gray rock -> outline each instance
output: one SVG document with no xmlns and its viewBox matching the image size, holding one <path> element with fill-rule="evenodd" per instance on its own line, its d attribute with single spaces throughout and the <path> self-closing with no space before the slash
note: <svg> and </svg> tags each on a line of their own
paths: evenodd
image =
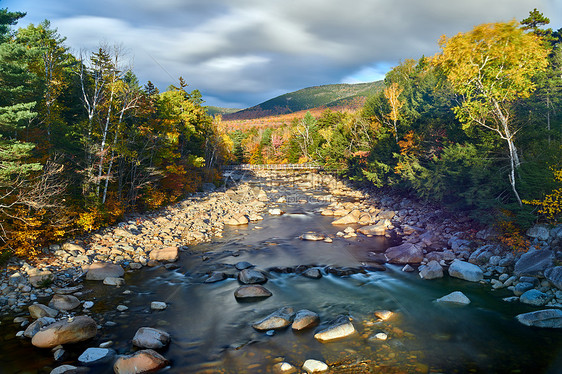
<svg viewBox="0 0 562 374">
<path fill-rule="evenodd" d="M 420 266 L 419 271 L 419 276 L 423 279 L 433 279 L 442 278 L 443 276 L 443 269 L 439 262 L 432 260 L 426 265 L 424 265 Z"/>
<path fill-rule="evenodd" d="M 547 309 L 521 314 L 516 316 L 517 320 L 521 323 L 527 326 L 539 327 L 546 328 L 562 328 L 562 310 L 558 309 Z"/>
<path fill-rule="evenodd" d="M 527 230 L 526 235 L 532 238 L 535 238 L 542 241 L 545 241 L 549 239 L 549 233 L 550 235 L 549 229 L 546 225 L 540 224 L 536 224 Z"/>
<path fill-rule="evenodd" d="M 519 282 L 523 282 L 530 283 L 534 286 L 538 286 L 539 284 L 539 280 L 537 277 L 527 276 L 522 276 L 520 277 L 519 278 Z"/>
<path fill-rule="evenodd" d="M 259 285 L 247 285 L 239 287 L 235 292 L 234 295 L 236 299 L 241 300 L 249 300 L 262 298 L 266 298 L 272 296 L 272 293 L 264 287 Z"/>
<path fill-rule="evenodd" d="M 544 306 L 552 298 L 548 295 L 536 289 L 532 289 L 527 291 L 520 296 L 520 302 L 531 305 L 538 306 Z"/>
<path fill-rule="evenodd" d="M 247 269 L 254 267 L 255 266 L 250 263 L 245 261 L 243 261 L 235 264 L 235 268 L 238 270 L 242 270 Z"/>
<path fill-rule="evenodd" d="M 295 316 L 292 325 L 292 329 L 298 331 L 308 328 L 313 327 L 317 325 L 319 321 L 319 317 L 317 313 L 311 311 L 306 309 L 298 311 Z"/>
<path fill-rule="evenodd" d="M 33 287 L 37 288 L 44 287 L 53 281 L 54 277 L 53 273 L 51 271 L 45 270 L 43 271 L 35 271 L 30 273 L 29 276 L 29 281 Z"/>
<path fill-rule="evenodd" d="M 164 302 L 157 301 L 153 301 L 150 306 L 152 310 L 163 310 L 167 308 L 167 304 Z"/>
<path fill-rule="evenodd" d="M 515 263 L 514 273 L 517 275 L 533 275 L 538 274 L 543 271 L 553 266 L 553 262 L 554 256 L 551 250 L 547 249 L 538 250 L 530 251 L 522 255 L 520 259 Z"/>
<path fill-rule="evenodd" d="M 114 264 L 110 263 L 98 262 L 94 262 L 89 268 L 86 274 L 86 280 L 96 280 L 103 281 L 107 277 L 122 277 L 124 274 L 124 269 L 119 265 Z"/>
<path fill-rule="evenodd" d="M 406 272 L 414 272 L 415 270 L 411 265 L 407 264 L 401 269 L 401 271 Z"/>
<path fill-rule="evenodd" d="M 533 284 L 528 282 L 521 282 L 516 285 L 515 286 L 513 291 L 515 296 L 521 296 L 521 295 L 529 290 L 533 289 Z"/>
<path fill-rule="evenodd" d="M 147 327 L 142 327 L 137 330 L 134 336 L 132 342 L 136 347 L 155 349 L 160 349 L 166 347 L 170 342 L 170 335 L 166 332 L 158 329 Z"/>
<path fill-rule="evenodd" d="M 470 304 L 470 300 L 463 293 L 459 291 L 456 291 L 451 293 L 436 300 L 435 301 L 436 303 L 445 304 L 451 305 L 462 306 Z"/>
<path fill-rule="evenodd" d="M 213 283 L 221 281 L 226 279 L 227 277 L 227 275 L 223 272 L 213 272 L 205 281 L 205 283 Z"/>
<path fill-rule="evenodd" d="M 385 255 L 389 263 L 397 264 L 420 263 L 423 259 L 423 253 L 422 249 L 414 244 L 410 243 L 404 243 L 398 246 L 388 248 L 385 252 Z"/>
<path fill-rule="evenodd" d="M 103 284 L 105 285 L 116 286 L 118 287 L 124 284 L 125 282 L 126 281 L 122 278 L 118 277 L 107 277 L 103 280 Z"/>
<path fill-rule="evenodd" d="M 473 282 L 477 282 L 483 279 L 483 271 L 477 265 L 471 264 L 467 262 L 459 260 L 454 260 L 450 266 L 448 271 L 450 276 Z"/>
<path fill-rule="evenodd" d="M 270 314 L 261 320 L 257 322 L 252 325 L 253 328 L 259 331 L 264 331 L 281 329 L 291 325 L 294 314 L 293 308 L 289 307 L 283 307 Z"/>
<path fill-rule="evenodd" d="M 87 368 L 80 368 L 75 366 L 69 365 L 62 365 L 50 371 L 50 374 L 73 374 L 86 372 Z"/>
<path fill-rule="evenodd" d="M 562 290 L 562 266 L 555 266 L 557 267 L 550 268 L 545 271 L 545 276 L 548 281 L 557 288 L 561 290 Z"/>
<path fill-rule="evenodd" d="M 310 269 L 306 269 L 302 274 L 304 276 L 308 278 L 314 279 L 318 279 L 322 278 L 322 274 L 320 270 L 321 269 L 315 268 L 308 268 Z"/>
<path fill-rule="evenodd" d="M 327 326 L 323 327 L 317 332 L 315 333 L 314 337 L 322 343 L 346 337 L 355 333 L 356 331 L 348 316 L 340 315 L 335 319 L 328 323 Z"/>
<path fill-rule="evenodd" d="M 88 348 L 78 357 L 78 361 L 83 365 L 94 365 L 108 362 L 112 361 L 116 353 L 113 349 L 103 348 Z"/>
<path fill-rule="evenodd" d="M 240 271 L 238 275 L 238 279 L 241 283 L 246 284 L 262 284 L 267 282 L 267 277 L 260 271 L 252 269 L 245 269 Z"/>
<path fill-rule="evenodd" d="M 54 295 L 49 303 L 49 307 L 56 309 L 60 311 L 68 311 L 77 308 L 80 304 L 79 299 L 74 296 L 70 295 Z"/>
<path fill-rule="evenodd" d="M 40 317 L 35 321 L 28 326 L 24 332 L 24 336 L 31 339 L 42 328 L 56 322 L 55 318 L 49 317 Z"/>
</svg>

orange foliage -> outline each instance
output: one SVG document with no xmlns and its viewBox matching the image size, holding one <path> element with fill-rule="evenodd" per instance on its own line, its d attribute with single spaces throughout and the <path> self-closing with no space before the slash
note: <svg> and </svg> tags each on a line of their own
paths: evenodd
<svg viewBox="0 0 562 374">
<path fill-rule="evenodd" d="M 500 220 L 496 225 L 498 229 L 501 234 L 498 239 L 501 243 L 510 248 L 515 252 L 527 252 L 530 248 L 531 243 L 526 237 L 520 228 L 511 221 L 507 220 Z M 508 216 L 513 216 L 513 213 L 506 211 L 502 211 Z"/>
</svg>

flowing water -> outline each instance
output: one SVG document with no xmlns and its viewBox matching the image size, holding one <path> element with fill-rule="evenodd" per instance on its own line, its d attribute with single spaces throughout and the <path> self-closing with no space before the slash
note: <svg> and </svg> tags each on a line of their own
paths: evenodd
<svg viewBox="0 0 562 374">
<path fill-rule="evenodd" d="M 171 271 L 162 267 L 148 268 L 125 274 L 126 286 L 115 288 L 88 281 L 85 288 L 93 291 L 80 299 L 94 301 L 93 313 L 101 325 L 106 321 L 116 322 L 115 326 L 103 326 L 95 340 L 68 347 L 68 363 L 75 363 L 76 357 L 86 348 L 110 340 L 119 354 L 133 352 L 131 340 L 138 328 L 144 326 L 160 328 L 171 333 L 173 343 L 161 353 L 172 362 L 166 373 L 269 373 L 276 362 L 283 360 L 299 366 L 309 357 L 327 362 L 336 373 L 562 373 L 562 336 L 559 330 L 538 329 L 522 326 L 513 317 L 534 309 L 527 306 L 503 302 L 502 297 L 511 296 L 508 290 L 490 292 L 490 287 L 445 277 L 439 280 L 423 281 L 414 273 L 403 273 L 398 266 L 386 265 L 387 271 L 371 271 L 345 276 L 326 274 L 320 279 L 310 279 L 294 273 L 268 272 L 269 280 L 265 285 L 274 295 L 261 301 L 238 302 L 233 294 L 240 284 L 234 277 L 214 284 L 203 283 L 210 271 L 221 270 L 235 274 L 233 265 L 240 261 L 248 261 L 260 269 L 306 265 L 345 267 L 359 267 L 366 262 L 368 251 L 381 252 L 393 243 L 384 238 L 335 238 L 333 243 L 302 241 L 297 237 L 308 230 L 333 235 L 341 228 L 331 225 L 332 218 L 320 216 L 319 211 L 323 204 L 291 186 L 275 187 L 290 199 L 280 207 L 288 213 L 281 216 L 269 216 L 257 223 L 225 230 L 224 237 L 209 243 L 199 245 L 182 255 L 178 269 Z M 270 335 L 254 330 L 250 325 L 282 306 L 316 311 L 324 322 L 343 314 L 351 316 L 357 333 L 340 341 L 323 344 L 313 338 L 314 330 L 294 333 L 290 328 Z M 18 327 L 5 319 L 0 327 L 0 373 L 48 373 L 54 365 L 51 351 L 32 347 L 29 340 L 14 337 Z M 469 306 L 453 308 L 437 305 L 432 301 L 457 289 L 466 294 L 472 302 Z M 386 321 L 378 321 L 373 312 L 381 309 L 393 310 L 394 316 Z M 150 301 L 164 301 L 169 305 L 165 311 L 150 311 Z M 113 373 L 111 365 L 94 367 L 92 373 Z M 385 332 L 389 338 L 384 341 L 373 338 L 377 332 Z M 114 311 L 119 303 L 130 307 L 126 312 Z"/>
</svg>

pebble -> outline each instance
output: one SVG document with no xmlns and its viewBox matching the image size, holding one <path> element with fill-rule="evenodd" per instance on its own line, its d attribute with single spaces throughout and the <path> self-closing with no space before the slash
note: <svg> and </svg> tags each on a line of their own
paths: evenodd
<svg viewBox="0 0 562 374">
<path fill-rule="evenodd" d="M 164 302 L 155 301 L 151 302 L 151 309 L 154 310 L 163 310 L 167 308 L 167 304 Z"/>
<path fill-rule="evenodd" d="M 89 309 L 93 307 L 94 306 L 94 302 L 90 301 L 85 301 L 83 304 L 83 308 L 85 309 Z"/>
<path fill-rule="evenodd" d="M 123 305 L 118 305 L 116 308 L 116 310 L 121 312 L 125 311 L 129 309 L 127 306 Z"/>
</svg>

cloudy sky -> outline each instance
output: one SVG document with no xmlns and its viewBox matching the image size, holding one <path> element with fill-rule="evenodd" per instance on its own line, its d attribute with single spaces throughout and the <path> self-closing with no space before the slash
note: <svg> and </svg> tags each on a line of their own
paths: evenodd
<svg viewBox="0 0 562 374">
<path fill-rule="evenodd" d="M 405 59 L 432 55 L 438 51 L 437 41 L 442 34 L 450 36 L 470 30 L 475 24 L 524 19 L 533 8 L 537 8 L 551 19 L 551 27 L 555 30 L 562 27 L 562 0 L 0 0 L 0 8 L 28 12 L 18 25 L 36 24 L 47 18 L 67 40 L 67 44 L 76 55 L 81 50 L 93 51 L 102 43 L 123 45 L 133 63 L 135 72 L 143 84 L 150 80 L 162 90 L 183 76 L 192 89 L 198 88 L 209 105 L 244 108 L 284 93 L 311 86 L 324 84 L 366 82 L 381 79 L 390 68 Z"/>
</svg>

